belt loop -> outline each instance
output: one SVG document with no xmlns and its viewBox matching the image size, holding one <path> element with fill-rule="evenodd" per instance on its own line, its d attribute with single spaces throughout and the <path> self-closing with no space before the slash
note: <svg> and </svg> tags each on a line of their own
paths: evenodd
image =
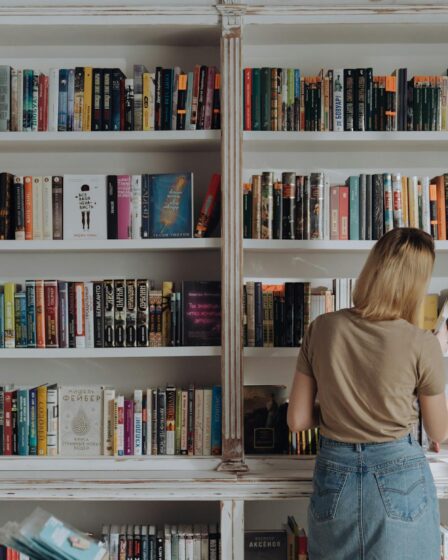
<svg viewBox="0 0 448 560">
<path fill-rule="evenodd" d="M 361 452 L 362 450 L 362 444 L 358 443 L 356 443 L 355 446 L 355 448 L 357 452 Z"/>
<path fill-rule="evenodd" d="M 413 441 L 412 434 L 408 434 L 408 440 L 411 445 L 413 444 Z"/>
</svg>

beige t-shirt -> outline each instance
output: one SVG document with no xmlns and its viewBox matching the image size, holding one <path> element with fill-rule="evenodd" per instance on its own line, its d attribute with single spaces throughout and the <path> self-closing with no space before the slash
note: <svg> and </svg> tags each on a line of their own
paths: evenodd
<svg viewBox="0 0 448 560">
<path fill-rule="evenodd" d="M 340 441 L 357 443 L 389 441 L 405 436 L 417 421 L 418 415 L 415 403 L 417 395 L 435 395 L 445 392 L 445 382 L 443 358 L 439 342 L 431 332 L 422 330 L 403 319 L 373 322 L 363 319 L 352 310 L 346 309 L 320 316 L 308 327 L 298 358 L 297 370 L 316 379 L 321 412 L 320 426 L 322 435 Z"/>
</svg>

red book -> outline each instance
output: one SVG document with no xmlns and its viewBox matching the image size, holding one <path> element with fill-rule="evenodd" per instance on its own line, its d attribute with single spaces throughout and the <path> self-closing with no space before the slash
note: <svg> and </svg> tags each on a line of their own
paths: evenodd
<svg viewBox="0 0 448 560">
<path fill-rule="evenodd" d="M 201 238 L 206 237 L 208 232 L 213 228 L 214 214 L 219 205 L 217 203 L 219 199 L 221 182 L 221 174 L 213 174 L 211 178 L 205 198 L 202 205 L 195 230 L 194 237 Z"/>
<path fill-rule="evenodd" d="M 132 239 L 132 193 L 131 176 L 127 175 L 119 175 L 117 178 L 117 205 L 118 239 Z"/>
<path fill-rule="evenodd" d="M 297 538 L 298 542 L 297 543 L 298 556 L 298 560 L 306 560 L 308 557 L 308 545 L 307 536 L 304 530 L 305 529 L 300 529 L 299 534 Z"/>
<path fill-rule="evenodd" d="M 446 240 L 446 218 L 445 197 L 445 193 L 444 176 L 442 175 L 434 178 L 431 182 L 435 183 L 437 191 L 437 211 L 438 235 L 437 240 Z"/>
<path fill-rule="evenodd" d="M 125 400 L 124 403 L 124 455 L 134 455 L 134 402 L 131 400 Z"/>
<path fill-rule="evenodd" d="M 44 285 L 45 319 L 45 342 L 47 348 L 59 348 L 59 332 L 58 319 L 59 315 L 58 308 L 58 285 L 56 280 L 45 280 Z"/>
<path fill-rule="evenodd" d="M 44 81 L 43 102 L 43 130 L 46 131 L 48 130 L 48 95 L 49 79 L 47 75 L 44 75 Z"/>
<path fill-rule="evenodd" d="M 3 455 L 12 455 L 12 440 L 13 436 L 12 431 L 12 391 L 5 391 L 4 394 L 4 440 Z"/>
<path fill-rule="evenodd" d="M 338 223 L 339 233 L 339 240 L 348 240 L 349 211 L 349 187 L 345 185 L 339 187 L 339 219 Z"/>
<path fill-rule="evenodd" d="M 44 74 L 40 74 L 38 78 L 38 131 L 45 131 L 44 124 L 44 100 L 45 82 L 45 78 Z"/>
<path fill-rule="evenodd" d="M 36 280 L 35 285 L 36 313 L 36 330 L 37 348 L 45 348 L 46 343 L 45 328 L 45 308 L 44 285 L 44 280 Z"/>
<path fill-rule="evenodd" d="M 330 240 L 338 240 L 339 238 L 339 186 L 331 186 L 330 191 Z"/>
<path fill-rule="evenodd" d="M 213 101 L 214 85 L 216 72 L 216 67 L 209 67 L 207 74 L 206 88 L 205 101 L 204 124 L 204 130 L 211 130 L 212 117 Z"/>
<path fill-rule="evenodd" d="M 247 67 L 244 71 L 244 130 L 252 130 L 252 102 L 251 104 L 252 96 L 252 69 Z"/>
</svg>

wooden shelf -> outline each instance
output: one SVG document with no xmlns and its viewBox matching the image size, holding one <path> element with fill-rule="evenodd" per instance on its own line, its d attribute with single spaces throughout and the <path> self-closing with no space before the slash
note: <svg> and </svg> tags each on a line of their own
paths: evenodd
<svg viewBox="0 0 448 560">
<path fill-rule="evenodd" d="M 149 347 L 141 348 L 137 347 L 121 348 L 74 348 L 64 349 L 58 348 L 52 349 L 48 348 L 38 349 L 0 349 L 0 358 L 17 359 L 61 359 L 88 358 L 92 359 L 105 358 L 163 358 L 186 357 L 212 357 L 221 355 L 221 348 L 212 346 L 184 347 L 180 346 L 178 347 Z"/>
<path fill-rule="evenodd" d="M 367 252 L 371 250 L 376 241 L 349 241 L 327 240 L 273 240 L 251 239 L 245 239 L 243 242 L 243 247 L 246 253 L 293 253 L 297 252 L 304 253 L 346 253 Z M 448 252 L 448 241 L 436 241 L 435 245 L 437 253 L 443 253 Z"/>
<path fill-rule="evenodd" d="M 76 252 L 91 253 L 98 252 L 102 253 L 107 252 L 138 252 L 175 251 L 218 250 L 221 246 L 221 240 L 218 238 L 208 238 L 202 239 L 191 238 L 187 239 L 154 239 L 120 240 L 95 240 L 91 241 L 77 240 L 55 240 L 43 241 L 39 240 L 25 241 L 0 241 L 0 253 L 31 253 Z"/>
<path fill-rule="evenodd" d="M 4 132 L 0 133 L 0 151 L 5 152 L 42 152 L 46 151 L 59 152 L 140 152 L 144 151 L 159 152 L 200 152 L 219 151 L 221 131 L 217 130 L 200 130 L 198 131 L 152 131 L 146 132 L 134 131 L 100 132 Z"/>
<path fill-rule="evenodd" d="M 361 152 L 409 151 L 446 151 L 448 147 L 448 132 L 329 132 L 320 132 L 246 131 L 243 135 L 243 146 L 246 151 L 253 152 L 279 152 L 298 151 L 305 152 L 309 151 Z"/>
</svg>

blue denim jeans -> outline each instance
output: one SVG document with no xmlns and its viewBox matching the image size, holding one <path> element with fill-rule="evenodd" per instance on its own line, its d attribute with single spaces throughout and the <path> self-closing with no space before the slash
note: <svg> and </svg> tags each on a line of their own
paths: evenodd
<svg viewBox="0 0 448 560">
<path fill-rule="evenodd" d="M 358 444 L 342 443 L 321 436 L 314 476 L 313 491 L 308 510 L 309 536 L 309 560 L 440 560 L 440 527 L 438 502 L 433 477 L 421 446 L 410 435 L 392 442 Z"/>
</svg>

